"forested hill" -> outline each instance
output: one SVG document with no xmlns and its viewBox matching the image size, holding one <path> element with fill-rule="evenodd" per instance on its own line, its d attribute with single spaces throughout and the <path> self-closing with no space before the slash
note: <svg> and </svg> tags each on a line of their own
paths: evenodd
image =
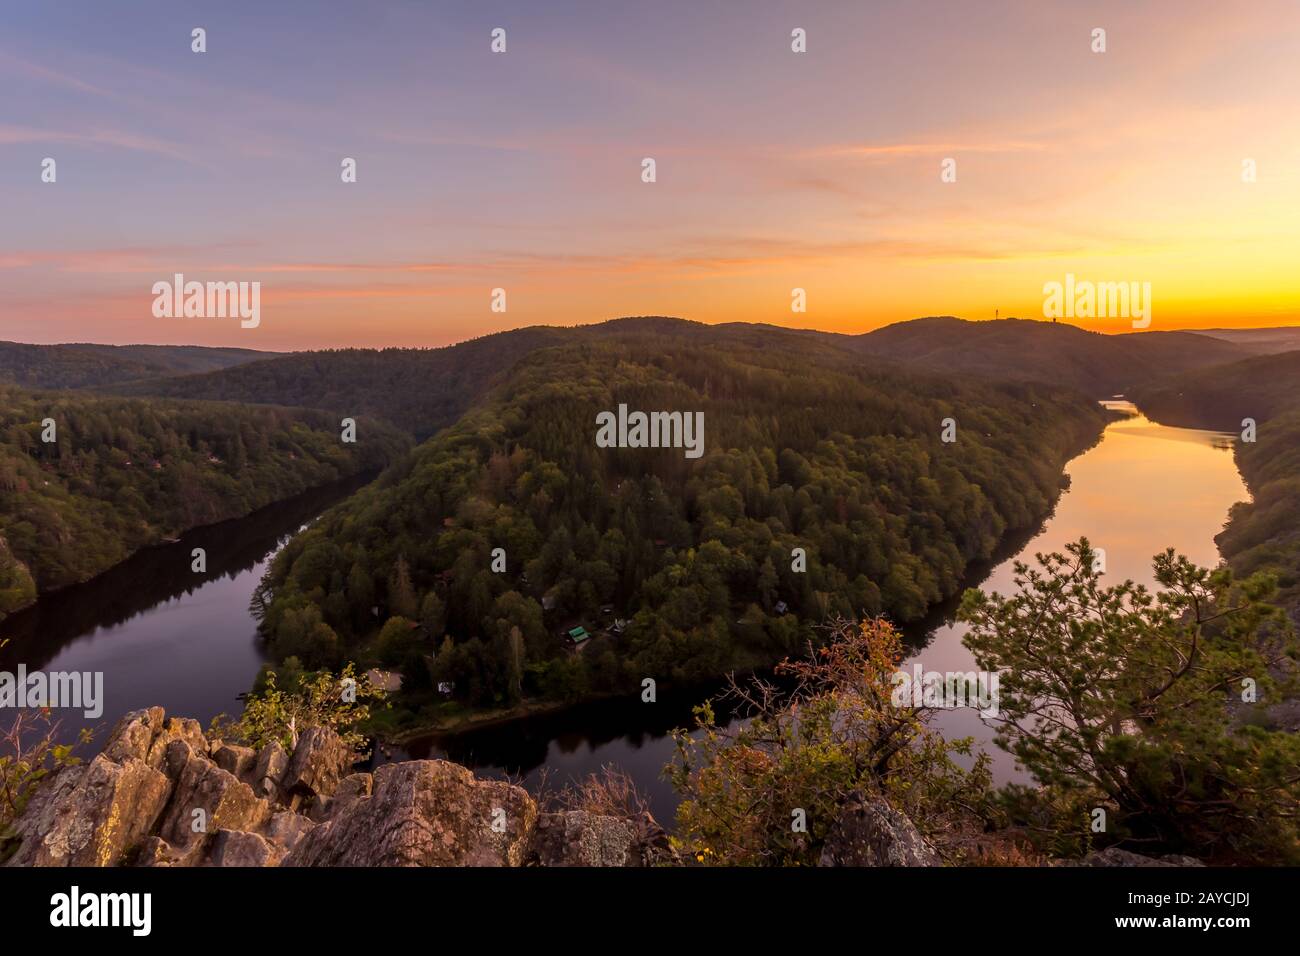
<svg viewBox="0 0 1300 956">
<path fill-rule="evenodd" d="M 1244 418 L 1255 420 L 1255 441 L 1236 441 L 1236 459 L 1253 499 L 1233 506 L 1226 529 L 1215 539 L 1226 561 L 1240 574 L 1269 569 L 1278 576 L 1283 604 L 1300 624 L 1300 350 L 1276 355 L 1265 356 L 1172 377 L 1135 391 L 1134 400 L 1151 419 L 1170 424 L 1227 430 L 1242 435 Z"/>
<path fill-rule="evenodd" d="M 276 404 L 326 409 L 350 415 L 380 416 L 422 438 L 455 421 L 523 356 L 538 348 L 563 342 L 573 333 L 564 329 L 534 327 L 487 336 L 439 349 L 345 349 L 298 353 L 213 373 L 133 383 L 113 390 L 118 393 Z"/>
<path fill-rule="evenodd" d="M 1250 346 L 1187 332 L 1138 332 L 1110 335 L 1087 331 L 1064 323 L 1010 319 L 972 322 L 950 317 L 933 317 L 895 324 L 851 339 L 852 346 L 867 354 L 954 373 L 1009 380 L 1047 381 L 1073 387 L 1094 398 L 1107 398 L 1169 374 L 1227 362 L 1257 354 Z"/>
<path fill-rule="evenodd" d="M 246 349 L 144 345 L 117 346 L 93 344 L 31 345 L 0 341 L 0 381 L 35 388 L 85 388 L 100 387 L 135 380 L 188 374 L 223 369 L 276 356 L 279 353 L 261 352 Z"/>
<path fill-rule="evenodd" d="M 263 624 L 274 658 L 314 666 L 358 658 L 403 667 L 408 699 L 435 681 L 453 683 L 457 699 L 471 707 L 516 702 L 521 694 L 570 699 L 592 692 L 639 686 L 642 678 L 697 678 L 743 664 L 778 659 L 818 635 L 812 628 L 833 613 L 887 612 L 897 620 L 911 620 L 956 591 L 970 562 L 988 557 L 1008 529 L 1030 527 L 1044 517 L 1059 490 L 1062 465 L 1101 433 L 1104 413 L 1072 392 L 1032 383 L 999 385 L 900 371 L 791 334 L 755 347 L 726 340 L 726 332 L 691 332 L 696 342 L 664 341 L 650 325 L 646 335 L 538 351 L 467 415 L 290 543 L 268 574 Z M 633 410 L 703 412 L 704 455 L 692 461 L 680 449 L 597 448 L 596 415 L 623 403 Z M 560 632 L 579 625 L 599 633 L 581 654 L 570 653 Z M 941 440 L 945 418 L 956 421 L 956 442 Z M 490 569 L 496 547 L 504 550 L 505 572 Z M 795 568 L 797 547 L 806 550 L 806 572 Z"/>
<path fill-rule="evenodd" d="M 735 324 L 717 326 L 665 317 L 636 317 L 577 327 L 527 327 L 477 338 L 443 348 L 344 349 L 297 353 L 257 364 L 207 374 L 133 383 L 116 389 L 119 393 L 255 402 L 329 409 L 347 414 L 361 413 L 383 417 L 423 439 L 458 420 L 472 405 L 507 377 L 518 361 L 539 349 L 587 341 L 619 340 L 629 337 L 670 345 L 722 343 L 760 348 L 781 348 L 787 343 L 799 348 L 831 352 L 843 349 L 843 337 L 811 332 L 821 345 L 811 344 L 806 333 L 770 326 Z"/>
<path fill-rule="evenodd" d="M 543 347 L 651 336 L 666 345 L 737 345 L 757 349 L 799 348 L 854 354 L 873 367 L 904 362 L 948 374 L 1068 385 L 1091 397 L 1108 397 L 1160 375 L 1251 356 L 1253 347 L 1189 333 L 1140 333 L 1106 336 L 1062 324 L 1013 320 L 969 322 L 951 318 L 919 319 L 858 336 L 740 323 L 713 326 L 667 317 L 632 317 L 581 327 L 530 327 L 491 335 L 439 349 L 353 349 L 298 353 L 216 372 L 132 383 L 113 390 L 127 394 L 264 402 L 381 416 L 423 439 L 454 422 L 522 359 Z"/>
<path fill-rule="evenodd" d="M 338 415 L 308 410 L 98 397 L 76 392 L 36 392 L 0 384 L 0 617 L 29 603 L 40 592 L 90 578 L 140 549 L 193 527 L 243 515 L 265 505 L 338 478 L 381 467 L 404 452 L 409 440 L 392 426 L 373 420 L 359 420 L 356 443 L 343 443 Z M 53 442 L 44 441 L 47 419 L 54 422 Z"/>
<path fill-rule="evenodd" d="M 1182 426 L 1240 431 L 1244 417 L 1262 421 L 1300 407 L 1300 350 L 1262 356 L 1193 372 L 1159 378 L 1133 391 L 1132 396 L 1147 414 L 1165 423 Z"/>
</svg>

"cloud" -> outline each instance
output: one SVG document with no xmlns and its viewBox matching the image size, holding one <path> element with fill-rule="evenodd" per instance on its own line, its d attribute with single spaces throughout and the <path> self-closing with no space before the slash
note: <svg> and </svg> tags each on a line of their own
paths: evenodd
<svg viewBox="0 0 1300 956">
<path fill-rule="evenodd" d="M 0 125 L 0 145 L 9 145 L 29 143 L 64 143 L 92 147 L 105 147 L 150 153 L 199 165 L 206 165 L 195 160 L 186 149 L 178 144 L 150 137 L 141 136 L 114 129 L 95 129 L 82 132 L 77 132 L 12 125 Z"/>
<path fill-rule="evenodd" d="M 881 158 L 935 155 L 957 155 L 975 153 L 1019 153 L 1044 151 L 1053 148 L 1046 143 L 1027 141 L 1002 141 L 982 143 L 977 142 L 913 143 L 899 143 L 827 146 L 801 154 L 810 158 Z"/>
</svg>

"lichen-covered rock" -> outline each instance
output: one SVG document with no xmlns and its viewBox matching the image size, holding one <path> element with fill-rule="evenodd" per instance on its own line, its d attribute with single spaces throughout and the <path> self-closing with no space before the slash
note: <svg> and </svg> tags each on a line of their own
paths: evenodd
<svg viewBox="0 0 1300 956">
<path fill-rule="evenodd" d="M 257 754 L 253 749 L 246 747 L 223 742 L 213 753 L 213 760 L 223 770 L 241 779 L 250 776 L 257 759 Z"/>
<path fill-rule="evenodd" d="M 531 841 L 537 818 L 537 808 L 530 796 L 519 787 L 499 781 L 480 781 L 464 767 L 442 761 L 424 760 L 385 765 L 374 772 L 374 794 L 355 798 L 331 819 L 305 835 L 281 863 L 286 866 L 521 866 Z"/>
<path fill-rule="evenodd" d="M 152 768 L 165 770 L 175 780 L 174 774 L 167 767 L 167 751 L 174 742 L 183 742 L 193 752 L 206 755 L 209 749 L 209 745 L 198 721 L 186 718 L 167 718 L 162 723 L 150 746 L 146 761 Z M 172 769 L 179 770 L 181 766 L 177 766 Z"/>
<path fill-rule="evenodd" d="M 336 816 L 358 798 L 371 795 L 373 788 L 373 776 L 368 773 L 356 773 L 348 776 L 341 781 L 333 796 L 314 805 L 309 812 L 310 818 L 316 822 L 323 822 Z"/>
<path fill-rule="evenodd" d="M 908 817 L 890 806 L 884 799 L 877 797 L 853 798 L 828 833 L 819 862 L 819 866 L 860 866 L 895 867 L 938 866 L 943 862 L 936 852 L 925 840 Z"/>
<path fill-rule="evenodd" d="M 183 741 L 175 741 L 170 745 L 167 757 L 169 766 L 178 766 L 173 793 L 157 835 L 177 847 L 185 847 L 197 835 L 223 828 L 235 830 L 255 830 L 271 816 L 268 803 L 254 795 L 251 788 L 201 754 L 195 753 Z"/>
<path fill-rule="evenodd" d="M 288 756 L 278 741 L 272 741 L 264 746 L 258 755 L 250 776 L 249 782 L 256 796 L 268 799 L 277 799 L 279 792 L 280 780 L 288 765 Z"/>
<path fill-rule="evenodd" d="M 221 829 L 211 836 L 205 847 L 204 858 L 200 865 L 214 867 L 259 867 L 276 866 L 284 852 L 257 833 Z"/>
<path fill-rule="evenodd" d="M 129 757 L 147 762 L 151 745 L 165 723 L 165 712 L 160 706 L 128 713 L 119 720 L 111 732 L 101 752 L 103 756 L 118 764 Z"/>
<path fill-rule="evenodd" d="M 306 817 L 300 814 L 285 810 L 273 814 L 266 826 L 264 833 L 265 837 L 285 851 L 292 849 L 303 836 L 317 825 Z"/>
<path fill-rule="evenodd" d="M 164 775 L 136 757 L 126 756 L 119 764 L 102 753 L 84 766 L 68 766 L 44 782 L 13 827 L 20 846 L 5 864 L 11 866 L 114 866 L 120 864 L 126 851 L 144 842 L 166 804 L 170 783 Z M 116 752 L 130 752 L 129 744 Z"/>
<path fill-rule="evenodd" d="M 342 779 L 349 774 L 356 757 L 352 749 L 331 729 L 324 727 L 312 727 L 305 731 L 300 737 L 280 782 L 281 788 L 294 809 L 306 800 L 331 797 Z"/>
<path fill-rule="evenodd" d="M 168 843 L 154 835 L 147 839 L 137 855 L 135 861 L 135 865 L 141 867 L 167 867 L 183 865 L 182 854 Z"/>
<path fill-rule="evenodd" d="M 618 817 L 593 814 L 582 809 L 540 814 L 534 839 L 534 863 L 543 866 L 624 867 L 644 865 L 638 829 L 629 821 Z"/>
</svg>

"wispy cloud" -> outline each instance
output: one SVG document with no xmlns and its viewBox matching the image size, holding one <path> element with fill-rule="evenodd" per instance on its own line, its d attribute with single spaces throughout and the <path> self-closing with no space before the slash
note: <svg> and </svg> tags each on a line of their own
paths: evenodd
<svg viewBox="0 0 1300 956">
<path fill-rule="evenodd" d="M 989 142 L 899 143 L 827 146 L 800 154 L 810 158 L 880 158 L 996 153 L 1015 153 L 1040 152 L 1053 148 L 1050 144 L 1028 141 Z"/>
<path fill-rule="evenodd" d="M 0 145 L 8 145 L 30 143 L 61 143 L 92 147 L 103 147 L 150 153 L 199 165 L 210 165 L 196 159 L 187 148 L 178 143 L 139 135 L 116 129 L 93 129 L 82 131 L 47 129 L 26 126 L 0 125 Z"/>
</svg>

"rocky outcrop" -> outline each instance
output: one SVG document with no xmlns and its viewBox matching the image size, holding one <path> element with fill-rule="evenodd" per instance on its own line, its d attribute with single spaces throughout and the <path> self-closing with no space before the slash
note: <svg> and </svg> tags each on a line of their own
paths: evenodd
<svg viewBox="0 0 1300 956">
<path fill-rule="evenodd" d="M 127 850 L 144 840 L 167 804 L 170 786 L 166 776 L 133 756 L 116 761 L 102 753 L 86 765 L 66 767 L 42 785 L 12 829 L 19 846 L 6 865 L 21 866 L 111 866 L 119 862 Z"/>
<path fill-rule="evenodd" d="M 555 866 L 620 867 L 644 865 L 637 830 L 631 822 L 617 817 L 595 815 L 581 809 L 542 814 L 539 819 L 534 847 L 539 865 Z"/>
<path fill-rule="evenodd" d="M 943 865 L 940 856 L 925 840 L 908 817 L 895 809 L 881 797 L 858 797 L 850 800 L 827 836 L 819 862 L 820 866 L 910 867 Z"/>
<path fill-rule="evenodd" d="M 219 829 L 256 830 L 269 818 L 271 810 L 267 801 L 256 797 L 250 786 L 218 766 L 206 754 L 196 753 L 185 741 L 177 740 L 170 744 L 167 751 L 168 766 L 176 768 L 172 796 L 157 835 L 176 846 L 188 844 L 194 837 Z"/>
<path fill-rule="evenodd" d="M 539 816 L 534 801 L 522 788 L 502 782 L 478 780 L 469 770 L 449 762 L 425 760 L 386 765 L 375 771 L 373 794 L 356 796 L 327 821 L 304 836 L 285 859 L 284 866 L 521 866 Z"/>
<path fill-rule="evenodd" d="M 672 860 L 666 836 L 648 814 L 633 820 L 576 810 L 542 814 L 527 791 L 506 782 L 480 779 L 464 767 L 437 759 L 384 765 L 371 773 L 352 773 L 355 755 L 337 735 L 325 727 L 305 730 L 291 754 L 274 741 L 258 751 L 225 741 L 207 741 L 196 721 L 166 717 L 160 707 L 127 714 L 113 729 L 101 753 L 86 765 L 65 767 L 41 786 L 11 830 L 18 847 L 4 865 L 221 867 L 322 866 L 643 866 Z"/>
<path fill-rule="evenodd" d="M 332 730 L 322 727 L 311 727 L 302 734 L 278 784 L 293 809 L 331 796 L 344 776 L 355 762 L 355 755 Z"/>
</svg>

